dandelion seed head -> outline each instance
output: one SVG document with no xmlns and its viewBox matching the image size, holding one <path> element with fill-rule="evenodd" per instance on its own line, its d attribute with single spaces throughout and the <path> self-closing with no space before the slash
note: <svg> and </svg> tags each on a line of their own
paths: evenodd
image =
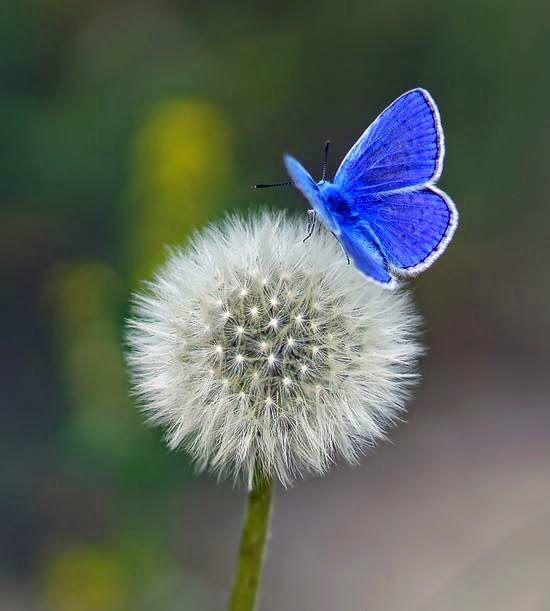
<svg viewBox="0 0 550 611">
<path fill-rule="evenodd" d="M 416 339 L 419 322 L 406 291 L 388 291 L 371 283 L 347 264 L 334 237 L 323 233 L 302 244 L 306 223 L 275 214 L 264 214 L 247 221 L 232 219 L 197 234 L 188 249 L 176 251 L 160 271 L 146 293 L 136 295 L 134 318 L 128 322 L 129 363 L 134 387 L 149 421 L 164 427 L 169 448 L 186 448 L 202 469 L 211 469 L 220 475 L 243 479 L 250 485 L 257 469 L 287 485 L 305 472 L 324 473 L 338 455 L 351 463 L 384 435 L 405 405 L 415 374 L 415 364 L 421 349 Z"/>
</svg>

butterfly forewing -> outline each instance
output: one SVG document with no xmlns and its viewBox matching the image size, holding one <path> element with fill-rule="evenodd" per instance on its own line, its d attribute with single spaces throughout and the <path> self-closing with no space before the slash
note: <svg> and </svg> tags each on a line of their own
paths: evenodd
<svg viewBox="0 0 550 611">
<path fill-rule="evenodd" d="M 284 155 L 284 162 L 288 173 L 293 183 L 306 198 L 315 208 L 315 203 L 320 203 L 320 198 L 319 187 L 309 173 L 296 159 L 289 155 Z"/>
<path fill-rule="evenodd" d="M 380 114 L 364 133 L 343 160 L 335 176 L 334 183 L 348 196 L 372 193 L 378 193 L 417 187 L 436 180 L 440 175 L 444 153 L 444 142 L 438 110 L 429 93 L 422 89 L 414 89 L 402 95 Z"/>
</svg>

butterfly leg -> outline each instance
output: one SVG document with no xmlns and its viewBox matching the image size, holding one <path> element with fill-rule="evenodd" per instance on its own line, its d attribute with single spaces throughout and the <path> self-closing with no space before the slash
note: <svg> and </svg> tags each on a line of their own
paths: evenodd
<svg viewBox="0 0 550 611">
<path fill-rule="evenodd" d="M 308 221 L 307 234 L 303 240 L 304 244 L 312 235 L 315 228 L 316 220 L 316 214 L 315 210 L 312 209 L 308 210 Z"/>
<path fill-rule="evenodd" d="M 351 261 L 342 243 L 338 237 L 335 232 L 331 231 L 332 235 L 333 235 L 340 245 L 344 254 L 345 255 L 347 260 L 347 264 L 350 265 Z"/>
</svg>

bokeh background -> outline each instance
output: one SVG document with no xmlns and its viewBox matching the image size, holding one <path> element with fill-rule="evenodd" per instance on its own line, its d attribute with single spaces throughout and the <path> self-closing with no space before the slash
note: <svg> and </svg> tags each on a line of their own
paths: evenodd
<svg viewBox="0 0 550 611">
<path fill-rule="evenodd" d="M 356 468 L 338 466 L 325 479 L 309 479 L 286 491 L 278 491 L 261 610 L 334 611 L 547 611 L 550 607 L 550 484 L 549 267 L 550 11 L 547 3 L 475 0 L 256 2 L 3 0 L 0 10 L 0 243 L 2 283 L 0 482 L 0 609 L 12 611 L 211 611 L 223 609 L 232 579 L 245 491 L 195 474 L 186 456 L 165 451 L 158 432 L 146 428 L 129 396 L 121 345 L 129 296 L 166 256 L 165 245 L 183 243 L 191 231 L 226 213 L 265 204 L 303 213 L 305 204 L 293 190 L 251 191 L 253 182 L 284 179 L 280 153 L 290 150 L 312 169 L 319 168 L 324 139 L 333 139 L 331 170 L 379 110 L 404 91 L 419 84 L 431 90 L 441 109 L 449 147 L 442 183 L 462 211 L 461 226 L 447 254 L 412 286 L 426 321 L 428 354 L 423 363 L 424 379 L 404 425 Z"/>
</svg>

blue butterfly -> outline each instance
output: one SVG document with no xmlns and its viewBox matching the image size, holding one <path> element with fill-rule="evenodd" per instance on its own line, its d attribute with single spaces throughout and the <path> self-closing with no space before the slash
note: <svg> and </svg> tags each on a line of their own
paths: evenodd
<svg viewBox="0 0 550 611">
<path fill-rule="evenodd" d="M 312 232 L 316 213 L 320 217 L 325 227 L 337 237 L 346 253 L 353 261 L 357 269 L 369 279 L 388 288 L 397 286 L 396 276 L 410 276 L 425 270 L 444 252 L 456 229 L 458 221 L 458 212 L 450 197 L 434 186 L 442 171 L 445 146 L 439 111 L 431 96 L 426 90 L 418 88 L 405 93 L 384 110 L 366 130 L 344 158 L 332 182 L 322 179 L 317 183 L 300 163 L 289 155 L 284 155 L 284 163 L 293 183 L 308 200 L 313 209 Z M 328 142 L 325 148 L 325 169 Z"/>
</svg>

